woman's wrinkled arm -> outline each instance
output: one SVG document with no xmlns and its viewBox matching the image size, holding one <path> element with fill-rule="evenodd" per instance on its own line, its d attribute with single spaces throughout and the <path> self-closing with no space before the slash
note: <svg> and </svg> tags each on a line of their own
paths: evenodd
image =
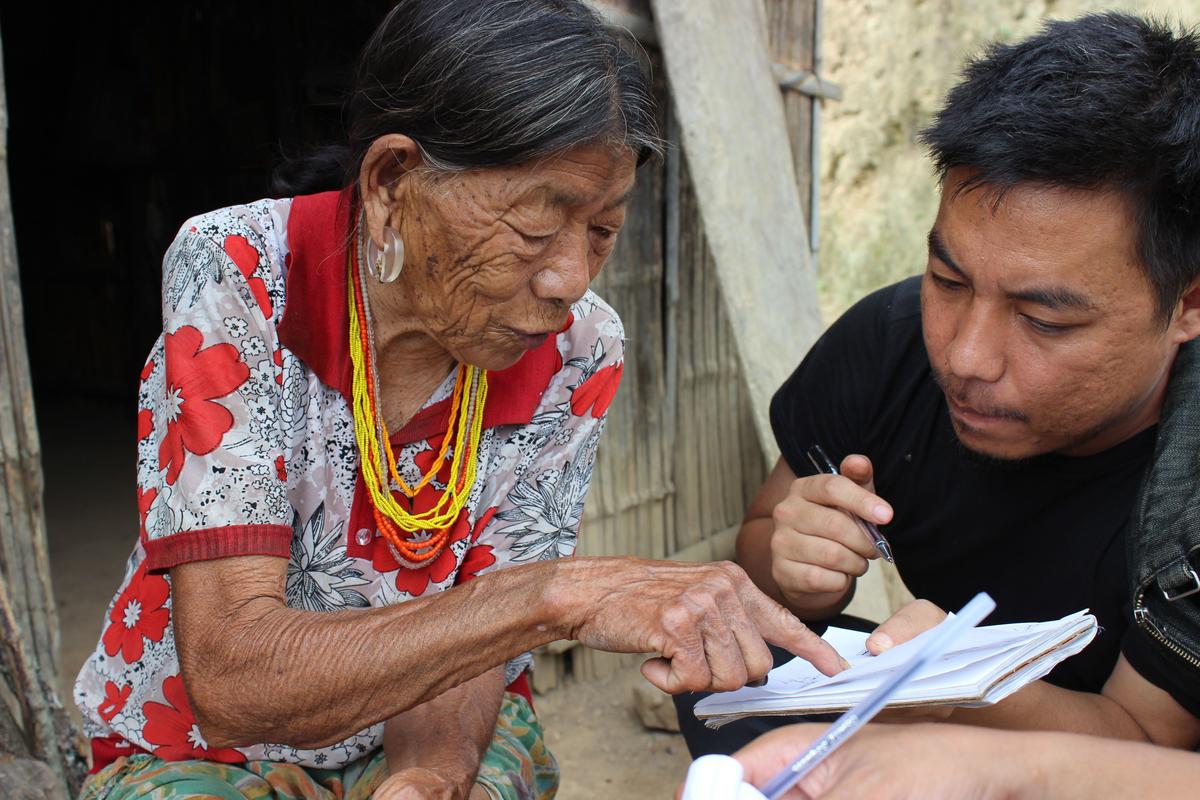
<svg viewBox="0 0 1200 800">
<path fill-rule="evenodd" d="M 404 797 L 406 790 L 419 788 L 429 796 L 456 798 L 460 800 L 471 797 L 482 758 L 493 739 L 498 713 L 504 694 L 504 666 L 489 670 L 477 677 L 386 722 L 384 744 L 389 776 L 374 794 L 375 800 Z M 475 796 L 486 796 L 477 791 Z"/>
<path fill-rule="evenodd" d="M 324 747 L 375 723 L 388 720 L 526 650 L 567 634 L 547 603 L 547 587 L 559 565 L 552 563 L 500 572 L 486 581 L 474 581 L 439 595 L 381 608 L 323 613 L 288 608 L 284 596 L 287 560 L 268 556 L 248 556 L 185 564 L 172 569 L 173 621 L 184 682 L 203 734 L 213 747 L 243 746 L 273 740 L 299 747 Z"/>
<path fill-rule="evenodd" d="M 202 731 L 210 746 L 229 747 L 272 741 L 299 747 L 322 747 L 398 714 L 539 645 L 564 638 L 609 651 L 662 654 L 642 668 L 647 677 L 665 691 L 730 690 L 768 672 L 772 661 L 763 639 L 787 648 L 830 675 L 841 669 L 837 653 L 777 604 L 762 595 L 736 565 L 656 562 L 632 558 L 574 558 L 509 567 L 438 594 L 378 609 L 312 612 L 287 607 L 284 594 L 287 559 L 267 556 L 241 556 L 184 564 L 171 569 L 173 621 L 183 679 Z"/>
</svg>

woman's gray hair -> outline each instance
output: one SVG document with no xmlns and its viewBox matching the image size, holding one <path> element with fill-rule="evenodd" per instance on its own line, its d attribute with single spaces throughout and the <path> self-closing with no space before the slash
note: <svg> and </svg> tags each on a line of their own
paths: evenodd
<svg viewBox="0 0 1200 800">
<path fill-rule="evenodd" d="M 409 135 L 422 149 L 428 168 L 455 171 L 516 164 L 585 144 L 602 143 L 630 148 L 641 162 L 661 152 L 654 100 L 647 75 L 626 42 L 581 0 L 399 0 L 365 45 L 346 106 L 348 141 L 337 158 L 341 168 L 340 185 L 352 184 L 370 143 L 391 132 Z"/>
</svg>

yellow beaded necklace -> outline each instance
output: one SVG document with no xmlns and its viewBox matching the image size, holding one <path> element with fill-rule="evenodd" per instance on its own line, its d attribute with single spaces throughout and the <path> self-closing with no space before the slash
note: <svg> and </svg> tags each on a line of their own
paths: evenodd
<svg viewBox="0 0 1200 800">
<path fill-rule="evenodd" d="M 372 502 L 375 520 L 397 559 L 408 568 L 424 568 L 447 547 L 451 527 L 467 503 L 477 475 L 478 457 L 488 385 L 486 371 L 467 364 L 460 364 L 451 403 L 448 427 L 436 460 L 418 482 L 411 488 L 400 475 L 378 402 L 378 377 L 374 363 L 375 351 L 372 321 L 362 267 L 365 232 L 360 231 L 358 249 L 352 248 L 348 258 L 349 347 L 353 371 L 352 396 L 355 435 L 359 451 L 361 473 Z M 438 502 L 429 510 L 413 514 L 398 500 L 389 483 L 393 480 L 410 505 L 418 492 L 434 480 L 453 442 L 449 480 Z M 411 540 L 403 534 L 420 534 Z"/>
</svg>

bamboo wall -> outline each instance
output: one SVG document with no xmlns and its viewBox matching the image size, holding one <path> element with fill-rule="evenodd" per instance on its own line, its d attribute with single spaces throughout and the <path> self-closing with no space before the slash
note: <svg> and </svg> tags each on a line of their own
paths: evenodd
<svg viewBox="0 0 1200 800">
<path fill-rule="evenodd" d="M 634 32 L 647 52 L 655 78 L 662 130 L 670 145 L 664 163 L 643 166 L 618 247 L 592 288 L 618 311 L 626 327 L 626 366 L 599 452 L 579 543 L 579 555 L 621 555 L 703 561 L 732 557 L 735 536 L 745 510 L 765 476 L 768 457 L 755 432 L 735 344 L 682 150 L 674 131 L 670 92 L 654 43 L 647 5 L 639 0 L 608 0 L 595 4 L 617 10 L 609 18 Z M 815 0 L 765 0 L 773 60 L 796 71 L 812 69 Z M 580 680 L 602 676 L 638 658 L 596 652 L 559 642 L 538 653 L 535 684 L 541 691 L 555 686 L 568 671 Z M 800 191 L 807 214 L 811 185 L 811 97 L 787 90 L 784 100 Z"/>
</svg>

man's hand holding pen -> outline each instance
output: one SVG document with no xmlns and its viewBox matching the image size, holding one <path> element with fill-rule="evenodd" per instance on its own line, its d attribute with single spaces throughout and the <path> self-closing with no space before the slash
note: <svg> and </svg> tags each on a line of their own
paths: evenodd
<svg viewBox="0 0 1200 800">
<path fill-rule="evenodd" d="M 893 517 L 893 508 L 874 492 L 872 463 L 866 456 L 853 454 L 843 459 L 839 471 L 816 445 L 809 455 L 820 474 L 794 480 L 787 497 L 775 507 L 771 545 L 773 577 L 791 608 L 804 619 L 820 619 L 836 615 L 850 600 L 854 579 L 866 573 L 870 561 L 891 550 L 883 536 L 872 537 L 860 521 L 886 525 Z M 915 600 L 900 609 L 872 632 L 867 641 L 867 650 L 875 655 L 911 639 L 942 622 L 947 612 L 925 600 Z M 947 719 L 954 706 L 937 706 L 914 709 L 894 709 L 881 712 L 880 722 L 904 722 Z"/>
<path fill-rule="evenodd" d="M 889 504 L 874 493 L 872 464 L 869 459 L 861 455 L 848 455 L 841 463 L 840 474 L 821 474 L 795 479 L 787 496 L 774 510 L 774 531 L 771 538 L 771 574 L 790 606 L 804 618 L 809 611 L 816 618 L 835 615 L 847 601 L 855 578 L 866 573 L 869 559 L 880 558 L 880 549 L 853 517 L 877 524 L 887 524 L 894 513 Z"/>
</svg>

